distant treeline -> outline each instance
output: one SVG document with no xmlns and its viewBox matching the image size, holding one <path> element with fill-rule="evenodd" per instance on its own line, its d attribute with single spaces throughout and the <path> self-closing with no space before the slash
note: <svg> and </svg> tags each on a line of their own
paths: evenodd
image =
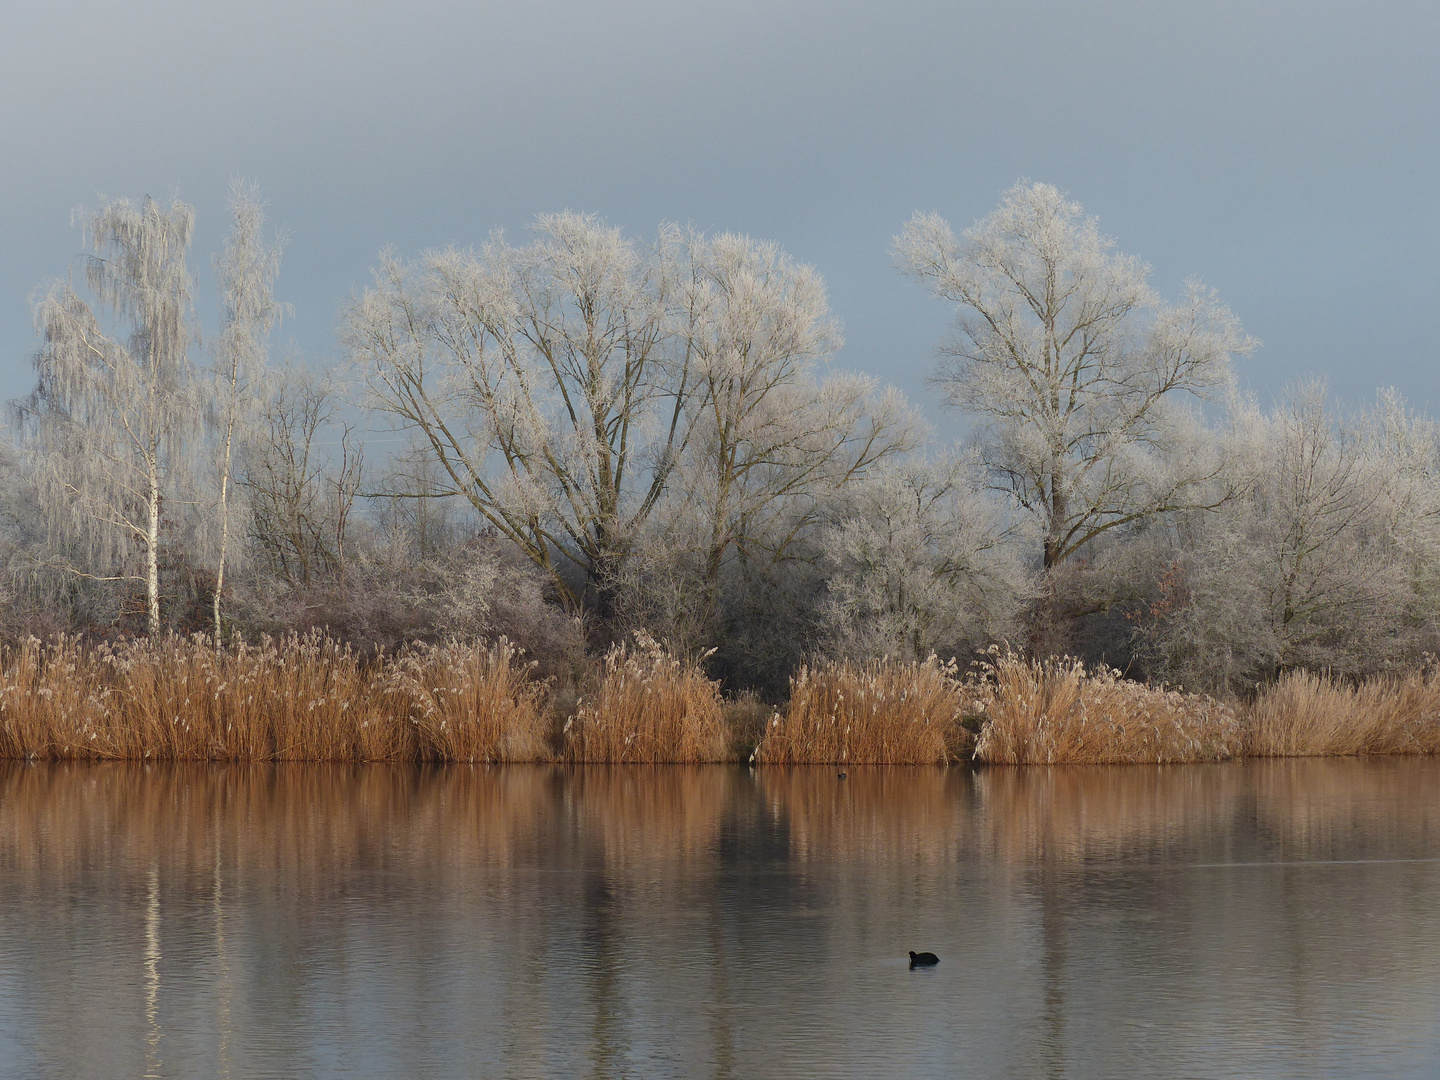
<svg viewBox="0 0 1440 1080">
<path fill-rule="evenodd" d="M 194 314 L 190 207 L 116 200 L 84 215 L 85 273 L 36 293 L 35 391 L 13 405 L 14 435 L 0 470 L 1 633 L 12 642 L 76 633 L 89 642 L 203 632 L 226 644 L 318 630 L 364 658 L 419 664 L 416 649 L 489 648 L 503 636 L 533 662 L 552 693 L 580 694 L 611 646 L 643 630 L 663 653 L 734 694 L 782 703 L 802 669 L 958 661 L 960 671 L 994 642 L 1246 703 L 1290 672 L 1323 671 L 1343 680 L 1416 671 L 1440 645 L 1440 428 L 1388 391 L 1362 409 L 1337 409 L 1321 384 L 1301 384 L 1268 410 L 1237 391 L 1234 363 L 1254 347 L 1227 306 L 1196 281 L 1172 302 L 1054 186 L 1021 183 L 961 236 L 937 216 L 916 215 L 895 240 L 897 266 L 955 312 L 932 385 L 968 422 L 966 443 L 941 447 L 897 391 L 827 366 L 842 341 L 820 275 L 768 242 L 666 225 L 644 242 L 581 214 L 542 215 L 523 244 L 499 236 L 406 259 L 386 253 L 341 319 L 338 362 L 326 371 L 271 355 L 283 317 L 280 237 L 268 231 L 257 190 L 240 182 L 231 191 L 232 230 L 213 264 L 224 318 L 204 341 Z M 382 454 L 364 436 L 391 429 Z"/>
</svg>

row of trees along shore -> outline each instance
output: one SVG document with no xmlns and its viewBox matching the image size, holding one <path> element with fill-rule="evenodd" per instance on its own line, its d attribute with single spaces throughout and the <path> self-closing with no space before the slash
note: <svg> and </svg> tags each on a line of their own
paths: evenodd
<svg viewBox="0 0 1440 1080">
<path fill-rule="evenodd" d="M 223 647 L 318 630 L 370 657 L 416 646 L 509 639 L 558 687 L 580 687 L 606 650 L 643 630 L 670 655 L 696 663 L 729 694 L 782 702 L 803 665 L 970 660 L 993 643 L 1124 672 L 1127 678 L 1245 702 L 1289 672 L 1322 671 L 1342 680 L 1417 672 L 1440 647 L 1440 431 L 1389 390 L 1359 408 L 1337 406 L 1320 382 L 1299 383 L 1268 407 L 1239 390 L 1234 364 L 1256 346 L 1215 292 L 1192 280 L 1173 301 L 1056 187 L 1021 181 L 962 235 L 936 215 L 916 214 L 893 242 L 896 266 L 955 315 L 931 383 L 964 418 L 968 438 L 941 446 L 898 391 L 830 364 L 842 341 L 820 274 L 769 242 L 666 225 L 645 241 L 581 213 L 543 214 L 520 244 L 501 236 L 408 259 L 388 250 L 340 317 L 338 358 L 326 371 L 273 349 L 283 321 L 282 236 L 269 230 L 256 188 L 233 185 L 229 236 L 213 262 L 222 318 L 204 337 L 195 313 L 191 207 L 117 199 L 83 214 L 84 269 L 36 293 L 35 390 L 13 407 L 0 499 L 4 637 L 11 641 L 206 633 Z"/>
</svg>

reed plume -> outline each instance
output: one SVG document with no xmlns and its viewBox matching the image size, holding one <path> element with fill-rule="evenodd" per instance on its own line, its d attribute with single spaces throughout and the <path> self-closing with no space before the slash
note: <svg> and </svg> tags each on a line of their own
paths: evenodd
<svg viewBox="0 0 1440 1080">
<path fill-rule="evenodd" d="M 543 689 L 508 643 L 409 648 L 367 663 L 348 645 L 310 633 L 219 650 L 204 636 L 131 640 L 88 647 L 69 637 L 44 644 L 34 639 L 0 650 L 0 758 L 270 761 L 437 761 L 510 760 L 544 753 L 540 703 Z"/>
</svg>

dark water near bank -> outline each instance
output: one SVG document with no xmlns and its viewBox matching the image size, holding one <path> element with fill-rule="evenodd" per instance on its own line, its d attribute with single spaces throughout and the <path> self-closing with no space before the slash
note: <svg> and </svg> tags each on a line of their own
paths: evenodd
<svg viewBox="0 0 1440 1080">
<path fill-rule="evenodd" d="M 951 771 L 937 769 L 748 771 L 738 768 L 510 768 L 7 766 L 0 768 L 0 1077 L 671 1077 L 1432 1077 L 1440 1074 L 1440 761 L 1264 761 L 1210 766 Z M 943 960 L 935 971 L 908 971 L 907 949 L 933 949 Z"/>
</svg>

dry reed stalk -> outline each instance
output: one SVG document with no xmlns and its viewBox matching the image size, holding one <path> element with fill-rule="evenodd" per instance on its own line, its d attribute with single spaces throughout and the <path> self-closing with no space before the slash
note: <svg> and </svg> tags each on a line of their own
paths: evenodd
<svg viewBox="0 0 1440 1080">
<path fill-rule="evenodd" d="M 1215 761 L 1230 758 L 1242 750 L 1241 730 L 1233 709 L 1211 698 L 1127 681 L 1116 671 L 1102 666 L 1089 670 L 1077 659 L 1028 660 L 1014 653 L 994 650 L 969 685 L 975 696 L 974 709 L 984 718 L 974 757 L 991 764 L 1101 764 Z"/>
<path fill-rule="evenodd" d="M 452 643 L 441 646 L 414 646 L 402 652 L 388 668 L 390 688 L 410 703 L 419 757 L 427 761 L 456 762 L 515 762 L 543 760 L 546 756 L 545 683 L 530 678 L 534 663 L 524 663 L 518 649 L 504 638 L 490 646 Z"/>
<path fill-rule="evenodd" d="M 1379 676 L 1356 685 L 1341 682 L 1329 675 L 1298 671 L 1284 672 L 1275 684 L 1261 692 L 1246 713 L 1247 752 L 1256 756 L 1345 756 L 1361 754 L 1432 754 L 1440 752 L 1440 680 L 1432 669 L 1403 677 Z"/>
<path fill-rule="evenodd" d="M 729 740 L 717 683 L 707 678 L 698 663 L 673 657 L 649 635 L 637 631 L 633 648 L 621 642 L 606 655 L 594 689 L 579 702 L 575 716 L 566 724 L 564 757 L 576 762 L 689 763 L 724 761 L 729 757 Z"/>
<path fill-rule="evenodd" d="M 953 662 L 942 663 L 932 655 L 926 662 L 873 661 L 863 664 L 844 662 L 803 668 L 791 679 L 789 704 L 784 714 L 776 713 L 751 760 L 767 764 L 932 764 L 948 762 L 968 750 L 968 735 L 960 725 L 963 695 Z"/>
<path fill-rule="evenodd" d="M 776 711 L 773 707 L 761 699 L 754 691 L 746 690 L 735 696 L 726 698 L 723 704 L 724 721 L 729 731 L 732 745 L 737 760 L 748 760 L 763 738 Z"/>
<path fill-rule="evenodd" d="M 349 646 L 312 634 L 217 650 L 205 636 L 129 641 L 87 648 L 68 638 L 46 645 L 34 640 L 0 651 L 0 757 L 32 759 L 108 759 L 197 761 L 442 761 L 544 757 L 543 743 L 532 736 L 541 727 L 539 702 L 543 692 L 508 643 L 413 650 L 366 665 Z"/>
</svg>

